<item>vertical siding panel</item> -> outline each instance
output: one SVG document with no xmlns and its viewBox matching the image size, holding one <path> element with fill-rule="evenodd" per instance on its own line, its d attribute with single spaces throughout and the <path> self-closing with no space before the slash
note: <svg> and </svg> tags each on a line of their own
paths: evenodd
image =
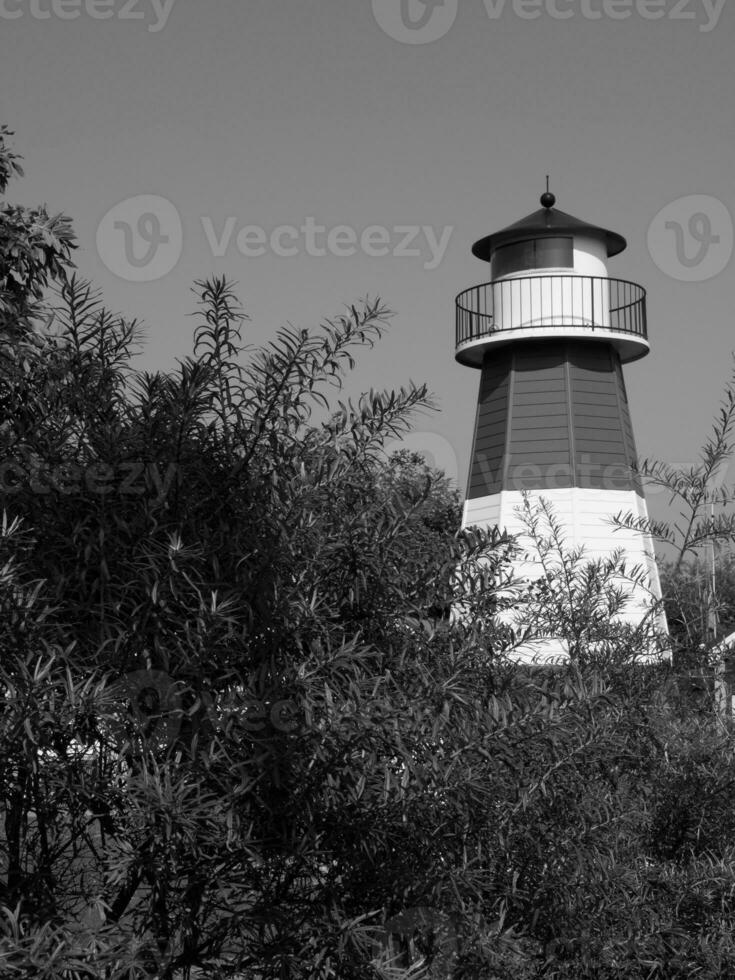
<svg viewBox="0 0 735 980">
<path fill-rule="evenodd" d="M 594 349 L 590 343 L 570 343 L 570 372 L 572 392 L 572 416 L 576 446 L 575 463 L 577 486 L 589 489 L 610 489 L 621 490 L 634 489 L 630 469 L 631 457 L 626 429 L 629 422 L 626 403 L 621 404 L 619 388 L 620 362 L 618 352 L 610 344 L 598 344 Z"/>
<path fill-rule="evenodd" d="M 483 363 L 478 401 L 468 484 L 467 499 L 474 499 L 499 492 L 502 485 L 502 470 L 506 438 L 508 409 L 510 348 L 488 352 Z"/>
<path fill-rule="evenodd" d="M 566 378 L 566 362 L 565 341 L 556 341 L 525 345 L 517 351 L 514 377 L 515 388 L 519 393 L 511 402 L 512 419 L 509 434 L 509 456 L 504 488 L 513 491 L 539 489 L 552 485 L 556 487 L 572 485 L 569 415 L 569 393 Z"/>
</svg>

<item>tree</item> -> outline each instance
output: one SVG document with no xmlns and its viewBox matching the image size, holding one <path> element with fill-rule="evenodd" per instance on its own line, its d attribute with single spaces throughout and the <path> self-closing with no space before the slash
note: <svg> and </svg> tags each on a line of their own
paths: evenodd
<svg viewBox="0 0 735 980">
<path fill-rule="evenodd" d="M 91 941 L 97 968 L 115 976 L 155 967 L 165 977 L 198 964 L 212 970 L 228 955 L 230 973 L 251 963 L 276 976 L 304 957 L 311 936 L 322 935 L 324 957 L 347 941 L 346 962 L 365 940 L 357 925 L 365 916 L 332 921 L 340 846 L 321 843 L 340 826 L 342 853 L 353 853 L 378 794 L 396 777 L 390 819 L 372 849 L 385 858 L 398 854 L 405 832 L 399 775 L 440 708 L 420 712 L 414 737 L 395 729 L 417 686 L 435 702 L 444 682 L 408 663 L 405 613 L 450 591 L 457 560 L 493 548 L 492 538 L 466 546 L 455 543 L 451 503 L 427 484 L 417 494 L 406 474 L 420 465 L 409 457 L 379 469 L 380 444 L 403 431 L 409 411 L 427 403 L 425 388 L 414 388 L 344 404 L 319 427 L 307 424 L 311 409 L 357 347 L 377 338 L 385 311 L 375 303 L 326 324 L 320 337 L 288 329 L 243 367 L 239 359 L 240 310 L 225 281 L 197 284 L 203 311 L 195 335 L 196 358 L 184 360 L 177 375 L 134 375 L 127 365 L 136 327 L 106 313 L 89 287 L 73 277 L 62 287 L 53 336 L 46 338 L 22 390 L 9 375 L 3 385 L 10 423 L 4 435 L 6 535 L 4 721 L 6 863 L 5 904 L 37 931 L 53 928 L 36 950 L 67 949 L 66 965 L 89 961 Z M 418 559 L 430 521 L 445 546 L 444 563 Z M 360 800 L 354 829 L 330 799 L 336 788 L 339 801 Z M 132 718 L 120 716 L 121 694 L 132 701 Z M 344 915 L 356 901 L 348 888 L 339 907 Z M 368 752 L 370 785 L 358 790 Z M 355 868 L 349 872 L 353 889 L 366 890 Z M 390 882 L 375 887 L 386 902 L 393 894 Z M 19 963 L 31 955 L 16 934 Z"/>
<path fill-rule="evenodd" d="M 70 221 L 66 216 L 59 214 L 50 218 L 45 207 L 29 208 L 4 204 L 0 209 L 0 335 L 5 338 L 28 332 L 33 321 L 42 313 L 41 302 L 45 289 L 50 282 L 63 279 L 71 263 L 70 255 L 75 243 Z M 11 150 L 7 142 L 14 134 L 5 126 L 0 126 L 0 195 L 4 195 L 10 178 L 23 175 L 20 157 Z"/>
<path fill-rule="evenodd" d="M 617 664 L 577 665 L 546 676 L 515 670 L 504 660 L 510 633 L 495 624 L 509 543 L 496 532 L 456 531 L 456 502 L 438 476 L 410 455 L 384 460 L 382 449 L 429 400 L 424 386 L 366 396 L 332 406 L 328 400 L 361 348 L 379 340 L 388 313 L 377 300 L 356 305 L 312 333 L 288 327 L 261 349 L 247 351 L 240 336 L 245 319 L 229 282 L 200 282 L 193 353 L 169 373 L 139 374 L 129 366 L 137 325 L 106 311 L 89 284 L 62 276 L 53 322 L 33 323 L 35 342 L 0 370 L 4 414 L 0 554 L 0 679 L 5 705 L 0 720 L 0 962 L 4 974 L 58 980 L 184 980 L 198 976 L 260 980 L 350 980 L 451 971 L 455 977 L 610 976 L 712 976 L 732 960 L 733 944 L 718 919 L 732 914 L 732 870 L 716 811 L 732 775 L 710 764 L 724 744 L 705 731 L 696 745 L 701 761 L 686 767 L 687 740 L 662 702 L 659 679 L 626 674 Z M 709 808 L 681 830 L 661 817 L 691 770 Z M 700 817 L 719 863 L 710 868 L 690 845 Z M 464 613 L 450 620 L 434 615 L 449 602 Z M 14 351 L 27 342 L 19 332 L 6 342 Z"/>
<path fill-rule="evenodd" d="M 711 650 L 714 636 L 725 636 L 735 631 L 735 570 L 732 552 L 718 549 L 714 563 L 714 579 L 716 584 L 714 595 L 712 591 L 713 565 L 710 557 L 699 557 L 683 563 L 677 571 L 672 564 L 664 564 L 662 570 L 662 588 L 665 596 L 667 618 L 673 642 L 679 653 L 680 662 L 693 667 L 703 662 L 701 651 Z"/>
<path fill-rule="evenodd" d="M 720 549 L 735 542 L 735 515 L 731 510 L 735 495 L 732 487 L 724 483 L 725 472 L 733 452 L 732 436 L 735 425 L 735 373 L 725 386 L 721 404 L 710 434 L 703 443 L 698 464 L 690 467 L 675 467 L 656 459 L 645 459 L 639 466 L 641 476 L 651 485 L 669 493 L 669 505 L 678 508 L 677 517 L 671 521 L 640 518 L 631 513 L 616 515 L 615 526 L 646 532 L 673 552 L 673 556 L 662 564 L 662 582 L 667 614 L 673 627 L 674 657 L 677 665 L 689 668 L 705 664 L 717 635 L 717 609 L 724 614 L 721 626 L 726 626 L 728 619 L 729 589 L 726 562 L 720 564 L 725 574 L 722 597 L 719 601 L 709 581 L 705 586 L 702 579 L 702 549 Z M 697 591 L 699 608 L 695 613 L 692 603 Z"/>
<path fill-rule="evenodd" d="M 726 513 L 714 514 L 714 507 L 728 507 L 733 501 L 733 489 L 716 485 L 725 465 L 732 456 L 733 449 L 731 442 L 735 421 L 735 371 L 725 387 L 720 408 L 712 427 L 712 433 L 704 440 L 698 465 L 686 468 L 674 467 L 662 461 L 647 459 L 640 464 L 639 471 L 644 479 L 653 486 L 662 488 L 670 494 L 670 504 L 676 503 L 679 508 L 677 519 L 672 522 L 639 518 L 631 513 L 617 516 L 616 526 L 641 530 L 651 534 L 656 540 L 667 543 L 674 549 L 674 570 L 678 571 L 688 557 L 695 556 L 701 547 L 710 543 L 725 543 L 735 541 L 735 515 Z"/>
<path fill-rule="evenodd" d="M 569 549 L 562 528 L 550 501 L 542 496 L 534 503 L 526 492 L 519 510 L 525 531 L 522 537 L 531 568 L 535 569 L 527 583 L 521 579 L 515 586 L 515 597 L 507 617 L 514 627 L 515 643 L 532 648 L 536 640 L 547 641 L 551 637 L 563 644 L 565 654 L 578 666 L 605 662 L 611 658 L 618 663 L 652 659 L 668 648 L 668 640 L 658 626 L 656 615 L 660 602 L 651 592 L 648 569 L 631 565 L 622 548 L 603 558 L 589 559 L 583 546 Z M 634 625 L 621 619 L 633 600 L 639 608 L 638 622 Z"/>
</svg>

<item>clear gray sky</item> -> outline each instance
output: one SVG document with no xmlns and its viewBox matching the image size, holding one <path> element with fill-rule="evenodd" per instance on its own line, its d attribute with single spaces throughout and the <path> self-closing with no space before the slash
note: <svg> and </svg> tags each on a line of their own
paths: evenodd
<svg viewBox="0 0 735 980">
<path fill-rule="evenodd" d="M 193 279 L 224 273 L 238 280 L 254 343 L 264 341 L 285 321 L 308 326 L 366 295 L 380 295 L 397 314 L 385 342 L 361 360 L 352 390 L 427 381 L 442 410 L 417 422 L 425 448 L 451 470 L 453 453 L 461 486 L 466 476 L 479 374 L 453 362 L 453 296 L 488 276 L 469 250 L 474 240 L 535 210 L 548 172 L 561 209 L 624 234 L 630 248 L 611 262 L 610 273 L 648 288 L 651 354 L 626 372 L 639 452 L 681 463 L 693 461 L 732 366 L 734 293 L 731 215 L 735 213 L 734 88 L 735 9 L 712 0 L 458 0 L 221 0 L 0 0 L 0 119 L 16 131 L 15 146 L 26 158 L 27 177 L 9 187 L 9 200 L 68 212 L 80 239 L 78 267 L 100 287 L 109 306 L 146 322 L 148 341 L 140 366 L 170 369 L 190 348 Z"/>
</svg>

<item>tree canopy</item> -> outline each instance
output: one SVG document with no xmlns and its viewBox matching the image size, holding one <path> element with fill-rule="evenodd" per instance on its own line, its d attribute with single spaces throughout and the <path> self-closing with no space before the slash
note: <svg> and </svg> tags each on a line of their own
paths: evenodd
<svg viewBox="0 0 735 980">
<path fill-rule="evenodd" d="M 130 362 L 139 339 L 137 325 L 106 310 L 95 290 L 68 269 L 71 237 L 58 235 L 43 254 L 29 247 L 24 288 L 7 288 L 0 379 L 2 465 L 0 555 L 0 907 L 0 962 L 4 975 L 49 980 L 235 978 L 250 980 L 358 980 L 406 977 L 714 977 L 732 961 L 732 743 L 699 719 L 683 719 L 666 693 L 667 668 L 635 669 L 636 636 L 616 634 L 616 659 L 580 658 L 557 672 L 515 668 L 506 656 L 519 638 L 496 617 L 505 602 L 510 542 L 496 530 L 458 530 L 459 502 L 441 475 L 405 451 L 387 459 L 382 448 L 432 403 L 424 385 L 340 400 L 340 386 L 361 349 L 379 341 L 390 315 L 378 299 L 358 303 L 314 329 L 283 328 L 262 349 L 245 346 L 246 319 L 231 283 L 218 278 L 194 284 L 197 314 L 191 354 L 169 372 L 136 372 Z M 617 596 L 562 553 L 560 567 L 568 587 L 558 618 L 584 653 L 606 635 L 604 610 Z M 527 595 L 530 613 L 549 609 L 547 585 Z M 0 174 L 18 174 L 17 159 L 2 145 Z M 26 213 L 16 237 L 32 242 L 36 219 Z M 579 621 L 577 602 L 596 622 Z M 0 250 L 3 271 L 15 254 Z"/>
</svg>

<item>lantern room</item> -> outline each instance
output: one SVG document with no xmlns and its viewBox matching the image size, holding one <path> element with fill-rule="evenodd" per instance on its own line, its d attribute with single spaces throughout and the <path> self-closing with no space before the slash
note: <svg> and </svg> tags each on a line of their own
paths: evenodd
<svg viewBox="0 0 735 980">
<path fill-rule="evenodd" d="M 623 251 L 627 242 L 619 234 L 581 220 L 555 208 L 556 197 L 548 191 L 541 197 L 542 207 L 521 220 L 474 243 L 472 254 L 489 264 L 490 281 L 463 291 L 456 299 L 456 361 L 479 369 L 488 350 L 521 340 L 593 339 L 612 344 L 623 363 L 635 360 L 649 353 L 646 324 L 645 290 L 637 284 L 608 276 L 608 259 Z"/>
</svg>

